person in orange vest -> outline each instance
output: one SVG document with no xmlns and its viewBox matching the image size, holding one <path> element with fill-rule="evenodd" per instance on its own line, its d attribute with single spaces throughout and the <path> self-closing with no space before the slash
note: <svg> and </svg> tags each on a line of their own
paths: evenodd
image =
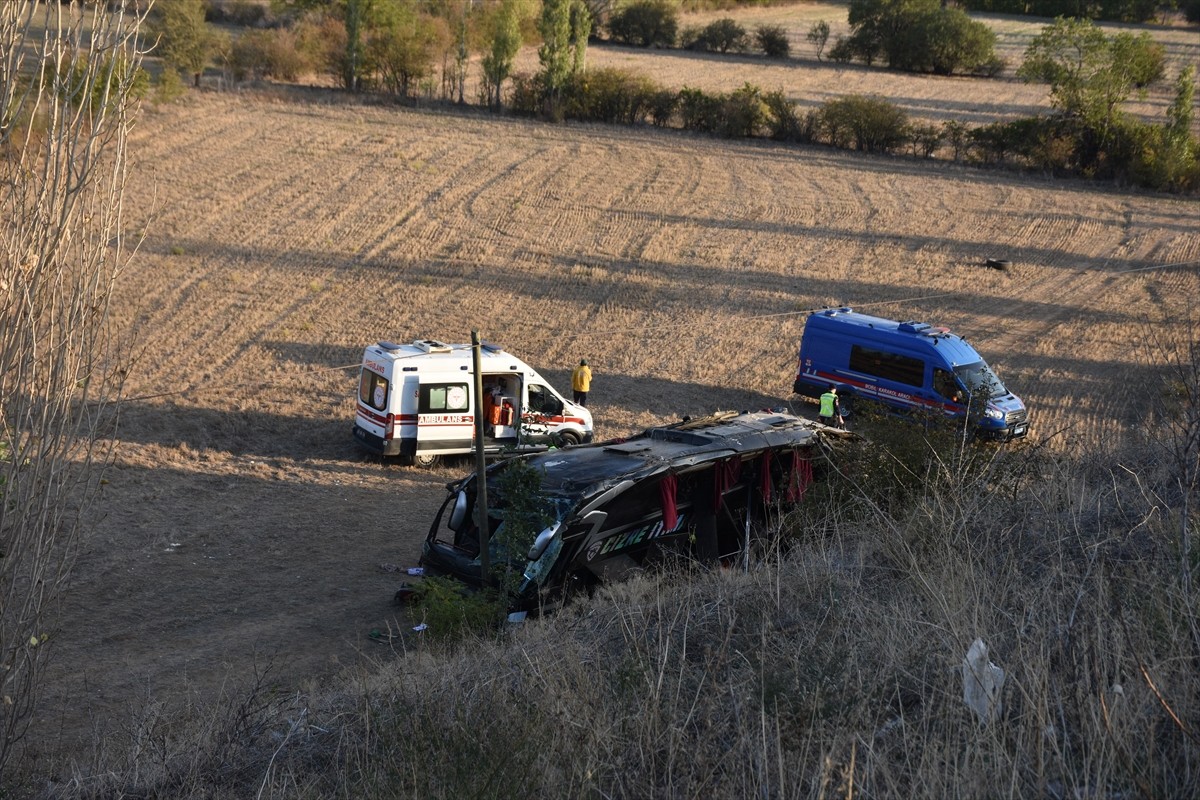
<svg viewBox="0 0 1200 800">
<path fill-rule="evenodd" d="M 572 380 L 573 396 L 574 402 L 582 406 L 586 407 L 587 403 L 587 395 L 590 390 L 590 384 L 592 377 L 592 373 L 589 367 L 586 359 L 581 359 L 579 366 L 574 369 L 572 373 Z"/>
</svg>

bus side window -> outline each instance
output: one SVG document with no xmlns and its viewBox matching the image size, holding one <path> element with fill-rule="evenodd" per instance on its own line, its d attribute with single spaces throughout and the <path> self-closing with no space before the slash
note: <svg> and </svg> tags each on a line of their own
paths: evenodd
<svg viewBox="0 0 1200 800">
<path fill-rule="evenodd" d="M 953 374 L 945 370 L 938 368 L 934 368 L 933 373 L 933 384 L 935 389 L 939 395 L 954 402 L 961 402 L 961 390 Z"/>
</svg>

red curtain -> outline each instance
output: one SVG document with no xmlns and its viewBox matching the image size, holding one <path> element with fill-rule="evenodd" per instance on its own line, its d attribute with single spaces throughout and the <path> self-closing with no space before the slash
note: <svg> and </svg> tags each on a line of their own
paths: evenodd
<svg viewBox="0 0 1200 800">
<path fill-rule="evenodd" d="M 663 531 L 673 530 L 678 522 L 678 518 L 676 502 L 677 482 L 677 477 L 672 474 L 664 477 L 660 483 L 660 495 L 662 511 Z"/>
<path fill-rule="evenodd" d="M 723 503 L 723 495 L 733 486 L 736 481 L 741 463 L 740 458 L 732 457 L 715 463 L 713 471 L 713 489 L 712 510 L 714 514 L 721 510 Z"/>
<path fill-rule="evenodd" d="M 813 480 L 812 465 L 810 460 L 802 455 L 799 449 L 794 449 L 792 453 L 792 465 L 786 497 L 787 502 L 794 503 L 801 501 Z"/>
</svg>

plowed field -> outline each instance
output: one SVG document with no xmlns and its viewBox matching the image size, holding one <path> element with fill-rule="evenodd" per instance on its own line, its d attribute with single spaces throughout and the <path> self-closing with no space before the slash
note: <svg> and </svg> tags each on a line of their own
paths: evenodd
<svg viewBox="0 0 1200 800">
<path fill-rule="evenodd" d="M 683 415 L 787 403 L 805 310 L 837 305 L 944 324 L 968 337 L 1031 408 L 1032 436 L 1066 452 L 1083 441 L 1121 439 L 1139 419 L 1149 372 L 1141 342 L 1149 325 L 1177 318 L 1200 293 L 1196 202 L 907 159 L 864 158 L 827 149 L 726 142 L 677 134 L 316 102 L 195 94 L 179 105 L 148 111 L 136 134 L 129 212 L 148 238 L 122 281 L 117 310 L 138 343 L 114 468 L 95 511 L 66 612 L 45 713 L 63 723 L 64 739 L 38 746 L 82 754 L 96 731 L 119 734 L 137 707 L 212 698 L 270 665 L 268 682 L 286 692 L 368 658 L 392 657 L 368 632 L 412 625 L 389 604 L 404 567 L 411 566 L 445 483 L 467 468 L 461 462 L 427 472 L 383 462 L 358 450 L 350 435 L 356 365 L 363 346 L 378 339 L 468 341 L 473 328 L 525 358 L 561 389 L 578 358 L 587 356 L 596 375 L 591 398 L 600 436 L 615 436 Z M 981 268 L 986 257 L 1012 260 L 1007 273 Z"/>
</svg>

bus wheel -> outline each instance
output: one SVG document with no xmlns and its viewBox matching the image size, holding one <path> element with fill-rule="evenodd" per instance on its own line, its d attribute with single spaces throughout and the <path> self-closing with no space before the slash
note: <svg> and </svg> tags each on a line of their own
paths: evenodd
<svg viewBox="0 0 1200 800">
<path fill-rule="evenodd" d="M 431 469 L 437 466 L 441 460 L 441 456 L 437 454 L 419 453 L 412 457 L 413 465 L 425 469 Z"/>
</svg>

